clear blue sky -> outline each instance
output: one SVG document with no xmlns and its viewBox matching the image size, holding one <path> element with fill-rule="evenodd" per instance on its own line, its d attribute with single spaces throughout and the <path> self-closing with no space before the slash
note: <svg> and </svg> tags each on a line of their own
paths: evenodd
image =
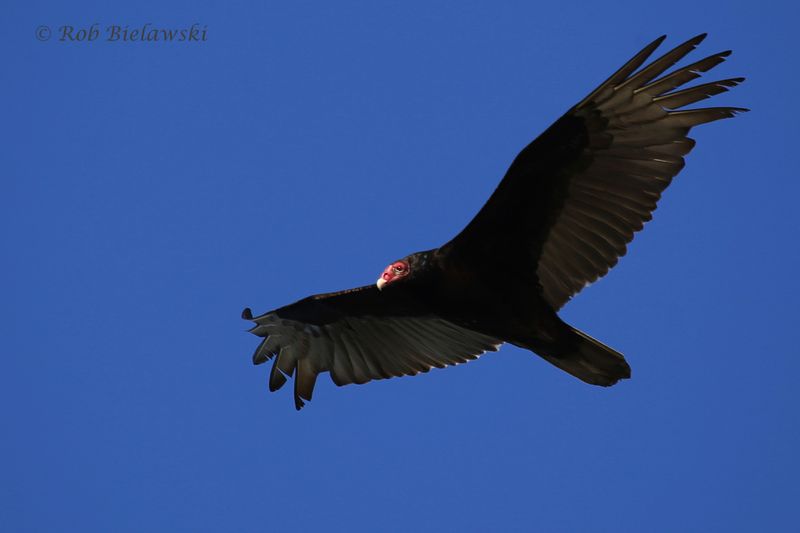
<svg viewBox="0 0 800 533">
<path fill-rule="evenodd" d="M 788 531 L 795 527 L 798 491 L 798 228 L 796 6 L 750 2 L 514 2 L 506 3 L 196 2 L 31 2 L 7 4 L 0 22 L 3 110 L 0 122 L 0 210 L 3 259 L 0 484 L 0 528 L 4 531 L 699 531 Z M 619 267 L 564 308 L 563 318 L 626 354 L 634 377 L 610 389 L 590 387 L 513 346 L 468 365 L 417 376 L 337 389 L 323 374 L 310 407 L 295 413 L 290 390 L 267 392 L 267 368 L 250 365 L 256 342 L 238 315 L 246 305 L 258 313 L 315 293 L 371 283 L 390 260 L 446 242 L 487 199 L 516 152 L 647 42 L 665 32 L 670 46 L 703 31 L 711 34 L 693 59 L 732 47 L 734 55 L 714 72 L 715 77 L 747 76 L 749 81 L 715 102 L 753 108 L 748 115 L 696 129 L 697 148 Z M 202 43 L 59 42 L 58 26 L 142 26 L 208 28 Z M 41 25 L 52 27 L 50 40 L 36 40 Z"/>
</svg>

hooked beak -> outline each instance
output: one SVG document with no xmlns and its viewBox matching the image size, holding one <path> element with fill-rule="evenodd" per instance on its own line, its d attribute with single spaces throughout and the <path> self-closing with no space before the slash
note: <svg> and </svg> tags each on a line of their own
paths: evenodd
<svg viewBox="0 0 800 533">
<path fill-rule="evenodd" d="M 376 285 L 379 291 L 382 290 L 382 289 L 387 282 L 383 277 L 382 275 L 378 280 L 377 279 Z"/>
</svg>

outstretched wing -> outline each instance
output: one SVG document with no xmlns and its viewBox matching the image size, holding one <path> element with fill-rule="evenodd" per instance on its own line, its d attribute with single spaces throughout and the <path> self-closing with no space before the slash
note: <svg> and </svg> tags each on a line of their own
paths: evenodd
<svg viewBox="0 0 800 533">
<path fill-rule="evenodd" d="M 385 290 L 381 292 L 373 285 L 335 293 L 316 295 L 254 318 L 249 309 L 245 309 L 243 317 L 256 323 L 251 332 L 264 338 L 252 357 L 255 365 L 274 359 L 269 379 L 269 389 L 274 392 L 285 384 L 288 376 L 294 375 L 294 395 L 296 409 L 302 409 L 305 400 L 310 400 L 318 374 L 328 371 L 334 383 L 340 386 L 352 383 L 365 383 L 372 380 L 427 372 L 434 367 L 440 368 L 473 360 L 486 351 L 497 351 L 501 341 L 456 325 L 429 313 L 419 304 L 399 291 Z"/>
<path fill-rule="evenodd" d="M 488 260 L 518 265 L 521 261 L 536 272 L 545 300 L 556 310 L 585 286 L 607 273 L 626 252 L 626 245 L 651 217 L 662 192 L 684 165 L 684 157 L 696 144 L 687 135 L 693 126 L 733 116 L 745 108 L 719 107 L 684 110 L 679 109 L 725 91 L 741 82 L 744 78 L 731 78 L 675 91 L 680 87 L 722 62 L 731 52 L 718 53 L 658 78 L 704 39 L 705 33 L 682 44 L 635 73 L 662 41 L 661 37 L 646 47 L 529 145 L 517 156 L 497 189 L 469 225 L 442 249 L 457 256 L 468 257 L 470 261 Z"/>
</svg>

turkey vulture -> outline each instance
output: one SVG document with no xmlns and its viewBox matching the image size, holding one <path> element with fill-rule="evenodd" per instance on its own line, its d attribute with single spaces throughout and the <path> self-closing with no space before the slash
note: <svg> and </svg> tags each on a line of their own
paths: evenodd
<svg viewBox="0 0 800 533">
<path fill-rule="evenodd" d="M 651 217 L 662 192 L 684 165 L 684 157 L 696 144 L 687 135 L 692 127 L 732 116 L 747 109 L 731 107 L 681 108 L 728 90 L 744 80 L 734 78 L 678 89 L 725 60 L 731 51 L 718 53 L 664 75 L 666 71 L 705 39 L 705 33 L 683 43 L 639 70 L 666 36 L 654 40 L 520 152 L 491 197 L 465 229 L 442 247 L 412 254 L 389 264 L 374 284 L 333 293 L 315 295 L 256 317 L 246 308 L 241 315 L 256 324 L 250 331 L 263 339 L 253 356 L 254 365 L 275 359 L 268 379 L 271 392 L 280 388 L 294 375 L 294 402 L 298 411 L 311 399 L 317 375 L 327 370 L 336 386 L 419 373 L 472 360 L 506 342 L 529 350 L 588 384 L 609 386 L 630 375 L 630 368 L 622 354 L 560 320 L 556 312 L 576 293 L 608 272 L 626 252 L 626 245 Z"/>
</svg>

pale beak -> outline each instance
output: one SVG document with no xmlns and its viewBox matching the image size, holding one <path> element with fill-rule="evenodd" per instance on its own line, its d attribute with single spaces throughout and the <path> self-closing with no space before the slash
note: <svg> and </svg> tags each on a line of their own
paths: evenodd
<svg viewBox="0 0 800 533">
<path fill-rule="evenodd" d="M 382 289 L 387 282 L 384 278 L 383 280 L 383 276 L 382 276 L 377 280 L 376 285 L 378 289 L 378 290 L 382 290 Z"/>
</svg>

